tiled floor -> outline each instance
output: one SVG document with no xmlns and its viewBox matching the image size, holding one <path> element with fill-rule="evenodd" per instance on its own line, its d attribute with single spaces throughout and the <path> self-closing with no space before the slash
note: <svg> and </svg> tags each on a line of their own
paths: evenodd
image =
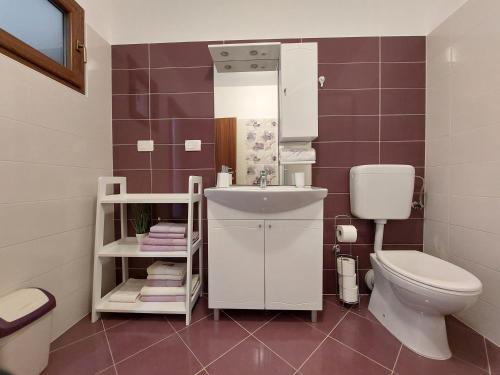
<svg viewBox="0 0 500 375">
<path fill-rule="evenodd" d="M 107 315 L 93 325 L 87 317 L 83 319 L 52 344 L 49 365 L 44 374 L 136 374 L 170 374 L 174 375 L 193 374 L 271 374 L 275 375 L 286 374 L 371 374 L 432 375 L 436 374 L 471 375 L 500 374 L 500 349 L 455 319 L 448 319 L 449 340 L 455 357 L 446 361 L 434 361 L 423 358 L 406 349 L 376 321 L 367 310 L 368 298 L 364 298 L 360 307 L 349 310 L 338 306 L 334 298 L 327 297 L 317 324 L 308 322 L 309 314 L 257 311 L 226 311 L 218 322 L 214 321 L 205 298 L 201 299 L 195 308 L 193 322 L 189 327 L 185 327 L 182 316 L 136 315 Z"/>
</svg>

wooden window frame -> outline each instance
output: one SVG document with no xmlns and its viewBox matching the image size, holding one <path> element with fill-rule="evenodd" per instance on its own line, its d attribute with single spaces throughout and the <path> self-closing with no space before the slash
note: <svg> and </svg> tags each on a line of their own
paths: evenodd
<svg viewBox="0 0 500 375">
<path fill-rule="evenodd" d="M 53 79 L 82 93 L 85 93 L 85 66 L 86 54 L 84 34 L 84 11 L 75 0 L 48 0 L 65 13 L 65 46 L 66 66 L 60 64 L 21 40 L 7 32 L 0 27 L 0 52 L 10 57 L 19 62 L 24 64 Z"/>
</svg>

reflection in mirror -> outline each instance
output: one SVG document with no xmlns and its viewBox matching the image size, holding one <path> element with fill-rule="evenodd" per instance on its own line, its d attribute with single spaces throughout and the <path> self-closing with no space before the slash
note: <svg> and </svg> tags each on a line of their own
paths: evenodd
<svg viewBox="0 0 500 375">
<path fill-rule="evenodd" d="M 214 69 L 214 107 L 216 130 L 216 165 L 218 172 L 223 164 L 232 168 L 233 174 L 233 183 L 240 185 L 250 185 L 257 184 L 262 171 L 267 172 L 267 182 L 271 185 L 279 185 L 278 150 L 278 71 L 261 71 L 221 73 Z"/>
</svg>

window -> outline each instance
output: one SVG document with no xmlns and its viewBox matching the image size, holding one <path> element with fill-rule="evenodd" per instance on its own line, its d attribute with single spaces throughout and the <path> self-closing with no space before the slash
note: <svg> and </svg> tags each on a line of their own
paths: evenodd
<svg viewBox="0 0 500 375">
<path fill-rule="evenodd" d="M 0 52 L 54 79 L 83 93 L 85 92 L 85 73 L 84 64 L 86 57 L 86 53 L 84 41 L 84 10 L 73 0 L 0 0 Z"/>
</svg>

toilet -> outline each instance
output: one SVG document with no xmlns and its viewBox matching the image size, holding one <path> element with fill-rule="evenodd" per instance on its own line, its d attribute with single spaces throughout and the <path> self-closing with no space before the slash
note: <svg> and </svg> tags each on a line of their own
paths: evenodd
<svg viewBox="0 0 500 375">
<path fill-rule="evenodd" d="M 369 311 L 399 340 L 412 351 L 431 359 L 444 360 L 451 357 L 444 316 L 457 313 L 469 307 L 476 302 L 482 290 L 481 281 L 471 273 L 449 262 L 419 251 L 409 250 L 383 250 L 383 231 L 387 220 L 402 220 L 410 217 L 414 185 L 415 171 L 413 167 L 408 165 L 363 165 L 350 168 L 350 198 L 352 214 L 358 218 L 374 220 L 375 226 L 374 253 L 369 255 L 374 272 L 375 281 L 369 304 Z"/>
</svg>

